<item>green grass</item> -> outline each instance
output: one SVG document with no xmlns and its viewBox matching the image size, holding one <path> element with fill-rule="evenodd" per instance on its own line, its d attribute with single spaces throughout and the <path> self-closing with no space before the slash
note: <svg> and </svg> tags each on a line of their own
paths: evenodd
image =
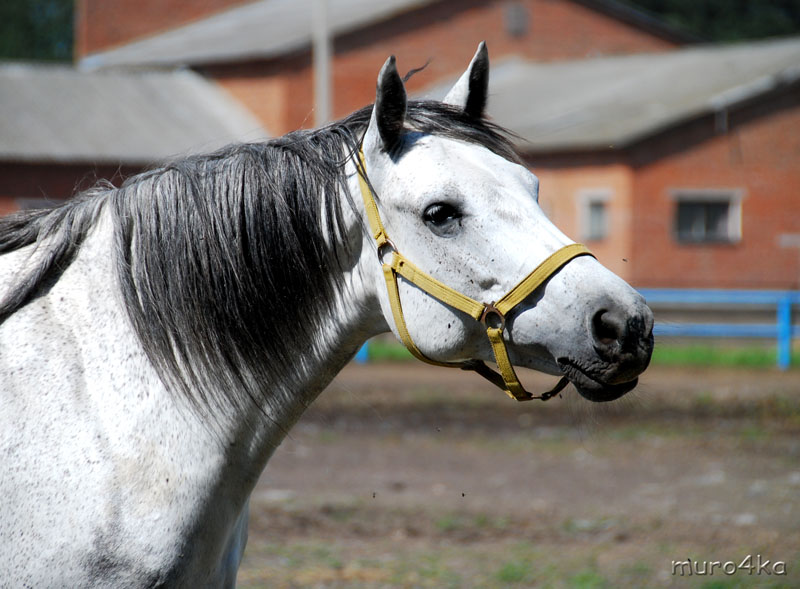
<svg viewBox="0 0 800 589">
<path fill-rule="evenodd" d="M 505 584 L 515 584 L 532 581 L 534 576 L 533 567 L 531 563 L 524 560 L 513 560 L 503 564 L 496 573 L 496 579 Z"/>
<path fill-rule="evenodd" d="M 608 586 L 608 582 L 597 572 L 591 569 L 587 569 L 580 572 L 570 578 L 571 586 L 576 589 L 601 589 Z"/>
<path fill-rule="evenodd" d="M 776 366 L 777 354 L 775 347 L 763 346 L 717 346 L 705 344 L 680 345 L 657 342 L 653 355 L 652 363 L 656 365 L 673 366 L 710 366 L 731 367 L 770 368 Z M 800 366 L 800 350 L 794 350 L 791 357 L 791 363 L 793 367 Z"/>
<path fill-rule="evenodd" d="M 684 345 L 658 342 L 655 348 L 652 361 L 652 365 L 673 366 L 707 366 L 761 368 L 770 368 L 776 365 L 777 354 L 775 347 L 763 346 L 718 346 L 700 343 L 696 344 Z M 369 360 L 374 361 L 391 361 L 395 362 L 414 361 L 413 357 L 400 342 L 378 339 L 369 342 Z M 796 368 L 800 366 L 800 350 L 793 350 L 791 365 Z"/>
<path fill-rule="evenodd" d="M 374 339 L 369 342 L 368 355 L 370 361 L 408 361 L 415 360 L 411 354 L 400 342 L 394 341 L 389 341 L 381 339 Z"/>
<path fill-rule="evenodd" d="M 466 528 L 470 524 L 463 517 L 456 514 L 448 514 L 436 520 L 435 524 L 438 529 L 443 532 L 451 532 Z"/>
</svg>

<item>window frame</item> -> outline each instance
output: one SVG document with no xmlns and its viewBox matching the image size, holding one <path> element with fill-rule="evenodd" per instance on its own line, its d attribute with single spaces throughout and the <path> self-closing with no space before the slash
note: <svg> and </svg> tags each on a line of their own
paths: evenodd
<svg viewBox="0 0 800 589">
<path fill-rule="evenodd" d="M 682 188 L 670 190 L 670 195 L 673 202 L 673 210 L 671 232 L 676 243 L 683 245 L 734 245 L 742 242 L 742 204 L 745 194 L 744 188 L 706 188 L 700 189 Z M 679 225 L 680 204 L 714 204 L 727 203 L 728 211 L 725 236 L 709 238 L 707 234 L 699 239 L 687 238 L 685 234 L 681 233 Z"/>
<path fill-rule="evenodd" d="M 611 222 L 610 205 L 613 195 L 613 190 L 606 188 L 599 188 L 595 189 L 583 189 L 578 192 L 577 199 L 578 206 L 579 232 L 582 241 L 587 242 L 604 242 L 609 239 L 611 232 Z M 594 203 L 603 205 L 605 211 L 604 226 L 602 235 L 598 236 L 592 233 L 591 214 L 591 207 Z"/>
</svg>

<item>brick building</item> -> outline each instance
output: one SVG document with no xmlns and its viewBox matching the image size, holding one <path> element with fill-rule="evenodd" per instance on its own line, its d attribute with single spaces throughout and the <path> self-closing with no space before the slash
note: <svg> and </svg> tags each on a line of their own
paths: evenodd
<svg viewBox="0 0 800 589">
<path fill-rule="evenodd" d="M 637 286 L 779 288 L 800 288 L 800 89 L 796 64 L 800 62 L 800 40 L 768 42 L 726 47 L 691 47 L 692 38 L 611 0 L 389 0 L 377 3 L 364 0 L 331 0 L 333 113 L 337 118 L 373 100 L 376 73 L 388 54 L 396 54 L 402 70 L 432 62 L 408 83 L 412 95 L 436 97 L 461 72 L 479 40 L 487 39 L 493 63 L 489 114 L 523 137 L 519 147 L 541 180 L 541 203 L 553 220 L 573 238 L 587 242 L 602 261 Z M 257 118 L 269 134 L 276 135 L 313 124 L 310 0 L 292 2 L 220 0 L 77 0 L 76 57 L 81 68 L 101 72 L 190 69 L 217 83 Z"/>
<path fill-rule="evenodd" d="M 337 119 L 373 100 L 376 74 L 388 55 L 396 54 L 401 68 L 408 70 L 429 63 L 424 74 L 410 79 L 409 90 L 413 92 L 431 81 L 463 72 L 466 55 L 471 57 L 479 40 L 486 40 L 494 60 L 510 54 L 541 61 L 671 50 L 689 41 L 687 36 L 638 12 L 607 0 L 358 0 L 329 0 L 334 59 L 332 64 L 333 114 Z M 313 88 L 311 54 L 311 0 L 297 0 L 291 3 L 268 0 L 240 3 L 218 0 L 219 13 L 210 14 L 211 0 L 193 2 L 191 11 L 179 0 L 143 4 L 137 0 L 78 0 L 78 63 L 87 68 L 130 66 L 170 67 L 188 66 L 214 79 L 257 115 L 274 136 L 313 125 Z M 171 15 L 160 25 L 155 15 L 160 10 Z M 98 31 L 113 22 L 114 35 Z"/>
</svg>

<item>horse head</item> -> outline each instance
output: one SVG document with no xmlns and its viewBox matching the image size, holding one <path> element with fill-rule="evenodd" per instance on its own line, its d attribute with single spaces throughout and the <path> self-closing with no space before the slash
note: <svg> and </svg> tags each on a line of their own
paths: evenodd
<svg viewBox="0 0 800 589">
<path fill-rule="evenodd" d="M 362 250 L 387 325 L 419 358 L 439 364 L 472 367 L 476 361 L 495 361 L 502 367 L 504 353 L 511 364 L 567 378 L 585 399 L 608 402 L 632 390 L 649 362 L 653 347 L 653 315 L 641 295 L 568 238 L 549 221 L 538 204 L 539 179 L 516 157 L 484 142 L 422 131 L 408 120 L 408 97 L 392 56 L 384 65 L 378 77 L 376 101 L 361 145 L 362 189 L 379 259 L 375 260 L 375 243 Z M 468 68 L 445 98 L 442 107 L 456 117 L 483 125 L 488 92 L 489 61 L 485 45 L 481 44 Z M 534 269 L 551 262 L 563 250 L 569 254 L 556 260 L 526 291 L 519 286 Z M 510 298 L 517 298 L 511 308 L 498 312 L 494 303 Z M 458 305 L 458 294 L 480 306 Z M 369 207 L 377 209 L 370 218 Z"/>
</svg>

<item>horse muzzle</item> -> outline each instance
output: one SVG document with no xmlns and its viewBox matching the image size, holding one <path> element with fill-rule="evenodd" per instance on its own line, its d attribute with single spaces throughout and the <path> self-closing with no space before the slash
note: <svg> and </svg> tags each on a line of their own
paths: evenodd
<svg viewBox="0 0 800 589">
<path fill-rule="evenodd" d="M 654 347 L 653 326 L 653 313 L 643 300 L 637 300 L 634 305 L 623 306 L 609 298 L 598 302 L 587 326 L 588 340 L 592 343 L 585 354 L 558 357 L 556 361 L 563 375 L 568 378 L 582 396 L 590 401 L 603 402 L 617 399 L 633 389 L 638 383 L 638 376 L 648 367 Z"/>
</svg>

